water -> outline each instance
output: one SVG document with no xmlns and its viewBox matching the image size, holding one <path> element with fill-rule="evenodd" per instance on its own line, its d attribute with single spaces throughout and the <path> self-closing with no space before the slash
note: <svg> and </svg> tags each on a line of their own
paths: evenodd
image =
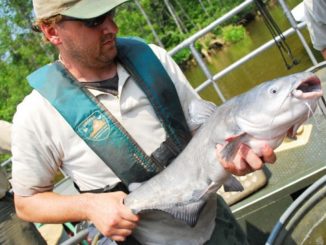
<svg viewBox="0 0 326 245">
<path fill-rule="evenodd" d="M 288 71 L 279 52 L 277 47 L 275 46 L 263 52 L 251 60 L 234 70 L 217 81 L 217 83 L 226 99 L 230 98 L 248 90 L 261 82 L 282 76 L 305 70 L 311 66 L 312 64 L 297 35 L 292 35 L 285 39 L 291 49 L 293 56 L 300 61 L 299 65 L 295 66 Z M 246 26 L 247 34 L 244 40 L 232 45 L 223 47 L 223 49 L 216 51 L 216 53 L 212 58 L 210 63 L 206 62 L 212 74 L 215 74 L 271 39 L 272 37 L 263 21 L 262 17 L 256 17 L 256 20 Z M 183 72 L 195 88 L 207 79 L 199 67 L 193 67 Z M 286 30 L 291 26 L 284 15 L 282 10 L 278 4 L 269 7 L 272 15 L 282 31 Z M 214 102 L 220 105 L 221 101 L 219 97 L 211 84 L 199 93 L 203 98 Z M 287 3 L 290 9 L 297 5 L 302 0 L 289 0 Z M 311 48 L 311 45 L 308 32 L 305 28 L 301 31 L 304 35 L 306 40 Z M 314 51 L 315 56 L 321 61 L 321 56 L 318 51 Z"/>
</svg>

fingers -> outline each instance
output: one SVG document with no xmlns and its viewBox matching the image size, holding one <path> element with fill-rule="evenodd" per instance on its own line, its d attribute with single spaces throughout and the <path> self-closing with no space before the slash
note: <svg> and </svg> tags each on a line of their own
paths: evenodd
<svg viewBox="0 0 326 245">
<path fill-rule="evenodd" d="M 130 209 L 123 205 L 123 198 L 120 203 L 121 203 L 121 206 L 119 210 L 119 215 L 117 219 L 116 220 L 112 220 L 110 234 L 111 232 L 110 236 L 113 240 L 118 241 L 125 241 L 127 236 L 131 235 L 133 230 L 135 229 L 139 221 L 139 216 L 132 213 Z"/>
<path fill-rule="evenodd" d="M 276 156 L 273 149 L 268 145 L 265 145 L 262 150 L 262 155 L 263 155 L 262 157 L 264 162 L 267 163 L 274 163 L 276 160 Z"/>
<path fill-rule="evenodd" d="M 244 175 L 252 171 L 251 169 L 246 162 L 243 157 L 242 154 L 239 154 L 239 150 L 232 161 L 233 162 L 224 160 L 220 154 L 220 152 L 223 148 L 223 146 L 218 144 L 217 146 L 216 144 L 216 152 L 217 158 L 222 166 L 223 166 L 225 170 L 235 175 L 242 176 L 240 175 Z M 243 149 L 245 155 L 245 153 L 246 149 Z"/>
<path fill-rule="evenodd" d="M 137 226 L 138 222 L 132 222 L 128 220 L 121 220 L 115 227 L 118 229 L 127 229 L 132 230 Z"/>
<path fill-rule="evenodd" d="M 125 240 L 127 236 L 131 235 L 133 230 L 135 229 L 137 225 L 139 220 L 138 216 L 132 214 L 131 218 L 126 219 L 122 218 L 125 217 L 122 211 L 120 216 L 114 218 L 112 217 L 108 222 L 105 230 L 103 231 L 102 229 L 102 234 L 113 239 L 114 240 L 119 241 L 123 241 Z M 136 218 L 132 217 L 135 216 Z"/>
<path fill-rule="evenodd" d="M 227 167 L 225 167 L 226 170 L 231 173 L 238 176 L 242 176 L 247 174 L 253 171 L 252 170 L 250 167 L 242 157 L 238 157 L 241 155 L 237 155 L 233 162 L 227 162 Z"/>
<path fill-rule="evenodd" d="M 124 241 L 126 237 L 130 235 L 137 225 L 139 220 L 139 216 L 132 213 L 132 211 L 123 204 L 123 200 L 126 194 L 122 192 L 113 192 L 111 193 L 92 194 L 92 198 L 86 200 L 90 200 L 90 208 L 86 210 L 88 210 L 88 220 L 92 221 L 97 228 L 104 236 L 112 238 L 114 240 L 120 241 Z"/>
<path fill-rule="evenodd" d="M 110 235 L 111 239 L 115 240 L 116 241 L 125 241 L 127 237 L 131 235 L 132 234 L 132 230 L 130 229 L 115 229 L 113 228 Z"/>
<path fill-rule="evenodd" d="M 115 235 L 111 236 L 111 239 L 115 241 L 122 242 L 126 240 L 126 237 L 130 235 L 131 233 L 130 234 L 125 236 Z"/>
<path fill-rule="evenodd" d="M 259 157 L 251 148 L 244 144 L 241 144 L 232 162 L 227 161 L 220 156 L 220 152 L 224 146 L 220 145 L 216 145 L 217 153 L 217 157 L 219 161 L 226 170 L 231 173 L 235 175 L 241 176 L 262 168 L 265 162 L 273 163 L 277 160 L 274 151 L 270 146 L 266 145 L 262 148 L 262 158 Z"/>
<path fill-rule="evenodd" d="M 126 237 L 132 234 L 133 229 L 135 229 L 138 223 L 136 222 L 131 221 L 122 219 L 115 223 L 117 224 L 112 224 L 109 236 L 114 240 L 119 241 L 123 241 L 127 238 Z M 136 216 L 137 218 L 137 222 L 138 220 L 138 216 Z"/>
<path fill-rule="evenodd" d="M 248 146 L 243 144 L 243 145 L 240 146 L 239 153 L 240 151 L 240 156 L 243 158 L 247 165 L 248 171 L 253 170 L 258 170 L 262 168 L 263 166 L 263 162 L 259 156 L 251 150 Z"/>
</svg>

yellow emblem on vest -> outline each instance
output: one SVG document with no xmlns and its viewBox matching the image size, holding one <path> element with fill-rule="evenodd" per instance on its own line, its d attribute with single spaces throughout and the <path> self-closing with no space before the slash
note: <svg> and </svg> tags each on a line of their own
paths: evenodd
<svg viewBox="0 0 326 245">
<path fill-rule="evenodd" d="M 84 120 L 78 125 L 77 129 L 81 136 L 85 139 L 97 141 L 100 141 L 108 138 L 110 133 L 110 126 L 104 114 L 100 111 L 95 111 Z"/>
</svg>

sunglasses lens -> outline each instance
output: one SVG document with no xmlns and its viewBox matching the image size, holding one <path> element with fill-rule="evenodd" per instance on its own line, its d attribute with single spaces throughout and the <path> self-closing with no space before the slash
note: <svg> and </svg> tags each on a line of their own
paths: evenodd
<svg viewBox="0 0 326 245">
<path fill-rule="evenodd" d="M 88 28 L 93 28 L 98 26 L 102 24 L 105 21 L 106 17 L 112 17 L 110 18 L 114 17 L 114 13 L 116 13 L 112 10 L 113 11 L 110 11 L 98 17 L 86 20 L 84 20 L 85 26 L 90 27 Z"/>
<path fill-rule="evenodd" d="M 105 21 L 106 17 L 106 15 L 103 15 L 92 19 L 84 20 L 85 27 L 86 26 L 90 28 L 96 27 L 100 25 Z"/>
<path fill-rule="evenodd" d="M 101 25 L 105 20 L 107 17 L 112 18 L 113 18 L 115 13 L 114 10 L 112 10 L 100 16 L 94 18 L 88 19 L 82 19 L 66 16 L 63 15 L 62 17 L 62 21 L 79 21 L 83 22 L 86 27 L 90 28 L 94 28 Z"/>
</svg>

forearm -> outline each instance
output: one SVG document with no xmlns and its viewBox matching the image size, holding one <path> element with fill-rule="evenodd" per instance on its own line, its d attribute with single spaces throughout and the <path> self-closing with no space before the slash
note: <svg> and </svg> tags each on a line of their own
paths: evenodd
<svg viewBox="0 0 326 245">
<path fill-rule="evenodd" d="M 88 193 L 71 196 L 65 196 L 50 192 L 40 193 L 29 197 L 15 196 L 15 203 L 17 215 L 22 219 L 33 222 L 46 223 L 63 223 L 69 221 L 77 222 L 83 220 L 88 220 L 94 223 L 96 226 L 104 236 L 111 237 L 113 240 L 122 241 L 131 234 L 133 229 L 136 227 L 139 217 L 133 214 L 130 209 L 123 205 L 123 200 L 126 194 L 122 192 L 117 192 L 96 194 Z"/>
<path fill-rule="evenodd" d="M 85 194 L 70 196 L 65 196 L 50 192 L 36 194 L 28 197 L 23 197 L 15 195 L 15 204 L 17 215 L 24 220 L 32 222 L 47 223 L 61 223 L 69 221 L 79 221 L 87 219 L 87 214 L 86 212 L 89 208 L 89 203 L 86 199 L 91 199 L 91 194 Z"/>
</svg>

